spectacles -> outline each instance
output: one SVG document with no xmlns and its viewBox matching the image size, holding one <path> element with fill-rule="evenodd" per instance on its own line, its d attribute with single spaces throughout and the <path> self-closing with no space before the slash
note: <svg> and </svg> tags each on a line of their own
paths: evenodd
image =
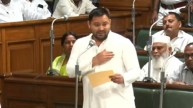
<svg viewBox="0 0 193 108">
<path fill-rule="evenodd" d="M 190 57 L 193 59 L 193 53 L 189 53 L 191 54 L 184 54 L 184 58 L 187 59 Z"/>
</svg>

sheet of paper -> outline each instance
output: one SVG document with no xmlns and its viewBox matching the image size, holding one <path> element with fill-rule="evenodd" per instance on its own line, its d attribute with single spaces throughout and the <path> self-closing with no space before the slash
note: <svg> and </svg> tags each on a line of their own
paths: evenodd
<svg viewBox="0 0 193 108">
<path fill-rule="evenodd" d="M 111 70 L 106 70 L 108 71 L 93 72 L 95 73 L 88 74 L 88 77 L 93 88 L 103 84 L 111 81 L 109 77 L 110 76 L 114 74 L 115 73 Z"/>
</svg>

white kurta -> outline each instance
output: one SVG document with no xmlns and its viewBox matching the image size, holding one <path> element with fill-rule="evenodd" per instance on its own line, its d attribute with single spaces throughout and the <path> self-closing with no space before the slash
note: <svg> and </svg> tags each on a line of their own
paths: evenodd
<svg viewBox="0 0 193 108">
<path fill-rule="evenodd" d="M 56 6 L 56 9 L 54 10 L 53 17 L 55 18 L 59 18 L 65 16 L 63 15 L 72 16 L 80 16 L 78 15 L 83 14 L 90 13 L 90 11 L 91 11 L 95 8 L 96 8 L 92 3 L 90 0 L 83 0 L 79 3 L 78 8 L 73 1 L 74 0 L 59 0 L 59 1 Z"/>
<path fill-rule="evenodd" d="M 180 52 L 184 52 L 184 49 L 186 45 L 192 42 L 193 42 L 193 36 L 181 30 L 179 30 L 178 36 L 176 38 L 172 39 L 170 43 L 171 43 L 171 44 L 173 51 L 175 47 L 179 48 L 180 50 Z M 152 35 L 155 36 L 159 36 L 163 35 L 166 36 L 165 32 L 163 31 L 165 30 L 162 30 L 156 33 Z"/>
<path fill-rule="evenodd" d="M 127 39 L 122 36 L 112 32 L 110 32 L 107 39 L 98 47 L 99 46 L 94 46 L 92 47 L 83 54 L 81 55 L 81 53 L 85 51 L 85 50 L 88 46 L 89 42 L 91 39 L 92 34 L 77 40 L 74 45 L 71 54 L 70 58 L 67 64 L 67 69 L 69 77 L 75 77 L 75 65 L 78 58 L 80 69 L 82 73 L 83 77 L 83 85 L 84 97 L 83 108 L 135 108 L 134 96 L 132 84 L 137 78 L 138 80 L 140 70 L 138 61 L 136 51 L 132 43 Z M 90 72 L 95 72 L 104 71 L 107 70 L 113 70 L 115 74 L 116 73 L 119 73 L 123 75 L 125 84 L 120 85 L 116 84 L 112 82 L 110 84 L 105 90 L 98 93 L 97 94 L 94 90 L 96 89 L 91 87 L 90 82 L 87 76 Z M 112 51 L 114 53 L 114 57 L 109 61 L 101 65 L 92 68 L 92 58 L 99 53 L 105 49 L 108 51 Z M 80 54 L 81 56 L 79 57 Z"/>
<path fill-rule="evenodd" d="M 181 65 L 184 63 L 182 62 L 177 58 L 175 57 L 171 57 L 168 61 L 165 61 L 167 62 L 163 64 L 162 69 L 165 67 L 165 77 L 168 79 L 166 80 L 171 82 L 177 79 L 180 72 L 180 65 Z M 150 77 L 154 79 L 155 81 L 160 82 L 160 77 L 161 67 L 160 70 L 157 71 L 153 69 L 153 65 L 151 61 L 151 64 Z M 148 76 L 148 63 L 147 63 L 142 67 L 141 71 L 140 80 L 143 80 L 143 78 Z"/>
</svg>

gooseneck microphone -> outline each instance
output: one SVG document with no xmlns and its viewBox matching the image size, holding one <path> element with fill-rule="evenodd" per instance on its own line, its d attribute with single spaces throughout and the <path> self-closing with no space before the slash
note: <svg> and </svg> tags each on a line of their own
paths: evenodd
<svg viewBox="0 0 193 108">
<path fill-rule="evenodd" d="M 88 45 L 86 49 L 78 56 L 75 67 L 75 73 L 76 79 L 76 83 L 75 87 L 76 85 L 75 90 L 75 108 L 78 108 L 78 85 L 80 84 L 77 82 L 81 80 L 81 71 L 79 69 L 79 61 L 80 57 L 92 47 L 95 45 L 96 45 L 94 40 L 90 40 Z"/>
<path fill-rule="evenodd" d="M 176 47 L 175 47 L 173 52 L 172 53 L 164 62 L 160 76 L 161 87 L 160 88 L 160 97 L 159 108 L 162 108 L 163 106 L 163 98 L 164 90 L 166 87 L 166 83 L 165 70 L 166 63 L 178 52 L 180 51 L 180 49 Z"/>
<path fill-rule="evenodd" d="M 56 74 L 58 75 L 60 74 L 56 72 L 53 68 L 52 61 L 53 63 L 53 52 L 54 42 L 55 44 L 54 39 L 55 39 L 54 32 L 54 24 L 56 20 L 60 19 L 64 19 L 64 21 L 67 21 L 68 20 L 68 16 L 66 15 L 64 15 L 64 16 L 60 18 L 56 18 L 52 21 L 51 25 L 50 34 L 50 68 L 47 74 L 48 75 L 52 76 Z"/>
<path fill-rule="evenodd" d="M 148 62 L 148 76 L 143 79 L 143 81 L 148 82 L 156 82 L 156 80 L 154 80 L 154 79 L 150 77 L 151 69 L 151 58 L 150 54 L 151 56 L 152 46 L 152 29 L 154 25 L 158 23 L 158 22 L 164 18 L 163 16 L 162 18 L 161 18 L 156 21 L 150 26 L 149 33 L 149 40 L 147 42 L 147 50 L 149 55 Z"/>
</svg>

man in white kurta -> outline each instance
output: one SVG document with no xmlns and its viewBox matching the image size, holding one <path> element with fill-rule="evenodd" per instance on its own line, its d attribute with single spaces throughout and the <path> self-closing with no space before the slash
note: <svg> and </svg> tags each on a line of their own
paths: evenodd
<svg viewBox="0 0 193 108">
<path fill-rule="evenodd" d="M 90 0 L 59 0 L 59 2 L 58 2 L 54 11 L 53 16 L 55 18 L 59 18 L 65 16 L 65 15 L 70 16 L 78 16 L 82 14 L 87 14 L 95 8 L 96 8 L 92 3 Z"/>
<path fill-rule="evenodd" d="M 163 30 L 160 31 L 154 34 L 153 36 L 169 36 L 171 40 L 171 43 L 172 49 L 177 48 L 179 48 L 181 53 L 182 52 L 183 52 L 185 47 L 188 43 L 193 42 L 193 36 L 184 32 L 185 31 L 180 30 L 180 28 L 182 25 L 179 14 L 174 13 L 170 12 L 167 16 L 164 17 L 163 22 L 164 22 L 163 25 Z"/>
<path fill-rule="evenodd" d="M 140 80 L 142 80 L 146 77 L 148 77 L 148 72 L 150 72 L 150 78 L 157 82 L 160 82 L 160 75 L 163 70 L 165 72 L 165 76 L 167 79 L 168 83 L 172 83 L 174 81 L 178 78 L 178 73 L 179 75 L 180 70 L 179 66 L 183 64 L 179 59 L 174 56 L 171 55 L 171 53 L 170 38 L 167 36 L 153 36 L 152 39 L 152 49 L 151 54 L 152 60 L 150 62 L 151 63 L 150 66 L 151 67 L 149 70 L 149 62 L 147 63 L 143 66 L 141 71 Z"/>
<path fill-rule="evenodd" d="M 78 39 L 75 43 L 72 50 L 70 58 L 67 64 L 67 69 L 69 77 L 75 77 L 75 66 L 78 61 L 82 77 L 84 99 L 83 104 L 83 108 L 135 108 L 134 95 L 133 90 L 132 83 L 138 79 L 140 71 L 139 65 L 137 57 L 136 51 L 131 41 L 120 35 L 111 31 L 110 32 L 110 27 L 111 23 L 110 16 L 108 10 L 104 8 L 96 8 L 90 13 L 89 17 L 89 21 L 88 25 L 92 32 L 91 34 L 85 37 Z M 115 74 L 109 77 L 111 81 L 107 84 L 103 84 L 99 92 L 96 88 L 92 87 L 88 75 L 94 73 L 102 71 L 112 70 Z M 88 49 L 89 43 L 91 40 L 95 42 L 95 45 Z"/>
</svg>

